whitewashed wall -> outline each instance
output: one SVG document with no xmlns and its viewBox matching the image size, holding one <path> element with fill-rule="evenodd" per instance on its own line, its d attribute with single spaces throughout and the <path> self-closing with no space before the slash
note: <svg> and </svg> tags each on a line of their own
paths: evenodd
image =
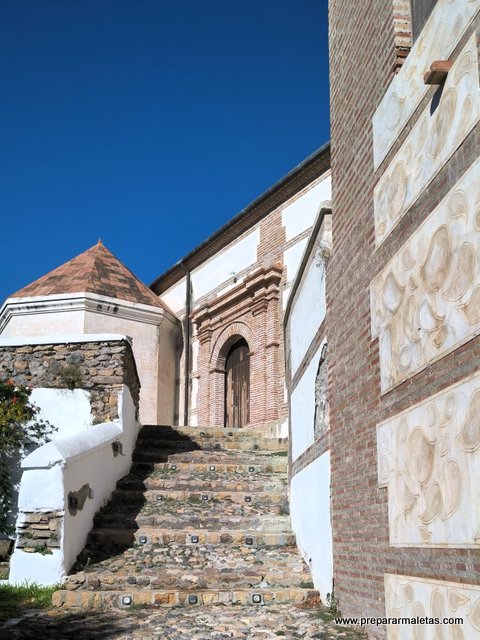
<svg viewBox="0 0 480 640">
<path fill-rule="evenodd" d="M 326 602 L 327 593 L 332 593 L 333 579 L 333 563 L 332 530 L 330 519 L 330 454 L 328 451 L 292 478 L 291 486 L 291 511 L 292 527 L 296 534 L 297 544 L 311 570 L 315 587 L 320 592 L 322 601 Z"/>
<path fill-rule="evenodd" d="M 65 431 L 59 423 L 59 431 L 50 443 L 44 445 L 25 458 L 21 464 L 24 471 L 21 482 L 19 498 L 19 524 L 24 521 L 25 513 L 44 513 L 56 511 L 65 513 L 59 549 L 53 549 L 51 554 L 27 553 L 18 548 L 14 552 L 11 560 L 9 583 L 36 582 L 41 585 L 50 585 L 62 581 L 85 545 L 88 534 L 92 527 L 94 514 L 108 501 L 119 479 L 127 473 L 131 465 L 132 454 L 139 426 L 135 419 L 135 407 L 128 387 L 123 386 L 119 400 L 120 420 L 88 427 L 79 426 L 77 432 L 68 427 L 69 435 L 64 435 Z M 73 515 L 68 511 L 68 494 L 82 488 L 86 483 L 91 487 L 91 493 L 83 508 Z M 114 456 L 111 444 L 118 440 L 122 445 L 122 455 Z M 70 400 L 74 406 L 78 406 L 78 398 L 65 396 L 61 401 L 68 406 Z M 57 417 L 68 414 L 72 407 L 58 408 Z M 46 412 L 51 411 L 51 407 L 47 407 Z"/>
</svg>

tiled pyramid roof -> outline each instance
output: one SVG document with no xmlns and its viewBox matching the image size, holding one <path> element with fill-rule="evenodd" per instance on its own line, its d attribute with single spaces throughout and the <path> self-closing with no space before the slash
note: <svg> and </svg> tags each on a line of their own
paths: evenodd
<svg viewBox="0 0 480 640">
<path fill-rule="evenodd" d="M 73 293 L 88 292 L 119 299 L 158 307 L 165 308 L 155 294 L 144 284 L 103 245 L 99 239 L 97 244 L 86 251 L 18 291 L 10 297 L 32 297 Z"/>
</svg>

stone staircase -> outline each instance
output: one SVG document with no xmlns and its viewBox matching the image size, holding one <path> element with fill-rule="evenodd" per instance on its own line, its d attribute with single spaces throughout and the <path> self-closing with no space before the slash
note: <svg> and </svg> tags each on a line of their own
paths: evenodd
<svg viewBox="0 0 480 640">
<path fill-rule="evenodd" d="M 261 432 L 243 429 L 178 428 L 147 426 L 141 429 L 134 454 L 131 472 L 119 481 L 110 501 L 97 515 L 86 545 L 63 589 L 54 594 L 53 605 L 64 607 L 128 607 L 135 605 L 193 606 L 203 604 L 289 604 L 309 607 L 319 605 L 319 595 L 313 588 L 310 573 L 297 550 L 290 526 L 287 479 L 287 443 L 282 440 L 262 437 Z"/>
</svg>

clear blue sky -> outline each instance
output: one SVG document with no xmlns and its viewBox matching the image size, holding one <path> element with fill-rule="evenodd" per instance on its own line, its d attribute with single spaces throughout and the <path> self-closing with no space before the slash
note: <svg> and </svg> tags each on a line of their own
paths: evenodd
<svg viewBox="0 0 480 640">
<path fill-rule="evenodd" d="M 0 0 L 0 73 L 2 87 L 0 105 L 0 207 L 1 215 L 0 300 L 93 245 L 100 236 L 105 245 L 147 284 L 211 234 L 329 138 L 328 52 L 327 0 Z"/>
</svg>

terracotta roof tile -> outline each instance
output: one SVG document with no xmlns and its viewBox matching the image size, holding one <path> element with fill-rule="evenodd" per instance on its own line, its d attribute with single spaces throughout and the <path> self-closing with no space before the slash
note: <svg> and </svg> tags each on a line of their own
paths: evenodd
<svg viewBox="0 0 480 640">
<path fill-rule="evenodd" d="M 100 240 L 97 244 L 78 256 L 18 291 L 10 297 L 31 297 L 61 294 L 88 292 L 128 301 L 164 308 L 164 306 L 154 293 L 144 284 L 103 245 Z"/>
</svg>

